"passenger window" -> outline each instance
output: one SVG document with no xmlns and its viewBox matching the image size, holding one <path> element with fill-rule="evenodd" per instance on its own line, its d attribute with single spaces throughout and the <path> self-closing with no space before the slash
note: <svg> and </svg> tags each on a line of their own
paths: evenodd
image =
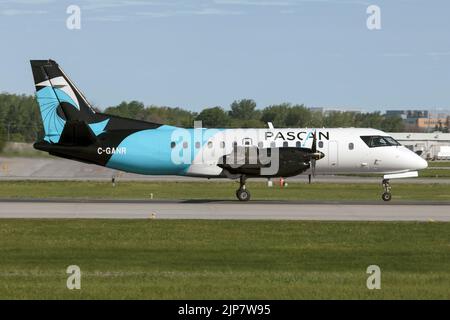
<svg viewBox="0 0 450 320">
<path fill-rule="evenodd" d="M 198 150 L 199 149 L 201 145 L 200 142 L 197 141 L 195 144 L 195 146 Z"/>
<path fill-rule="evenodd" d="M 170 144 L 172 149 L 175 148 L 176 144 L 176 142 L 172 141 L 171 144 Z"/>
<path fill-rule="evenodd" d="M 353 143 L 349 143 L 349 150 L 353 150 L 354 148 L 354 144 Z"/>
<path fill-rule="evenodd" d="M 270 145 L 272 147 L 270 148 L 275 148 L 276 147 L 276 143 L 272 141 Z"/>
<path fill-rule="evenodd" d="M 323 141 L 319 141 L 318 146 L 319 148 L 323 148 L 324 144 L 323 145 Z"/>
<path fill-rule="evenodd" d="M 225 143 L 223 140 L 220 144 L 220 145 L 222 149 L 225 148 Z"/>
<path fill-rule="evenodd" d="M 284 141 L 283 143 L 283 147 L 288 147 L 289 146 L 287 141 Z"/>
<path fill-rule="evenodd" d="M 183 148 L 186 149 L 188 148 L 188 143 L 189 142 L 185 141 L 183 143 Z"/>
<path fill-rule="evenodd" d="M 211 148 L 213 147 L 213 143 L 214 142 L 210 141 L 208 143 L 208 148 L 212 149 Z"/>
<path fill-rule="evenodd" d="M 301 142 L 299 141 L 296 142 L 296 147 L 299 148 L 301 147 Z"/>
<path fill-rule="evenodd" d="M 263 142 L 259 141 L 261 142 L 258 142 L 258 148 L 263 148 Z"/>
</svg>

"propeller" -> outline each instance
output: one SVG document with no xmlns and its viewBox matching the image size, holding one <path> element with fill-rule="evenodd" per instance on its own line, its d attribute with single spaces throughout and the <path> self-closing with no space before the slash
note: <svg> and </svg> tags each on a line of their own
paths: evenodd
<svg viewBox="0 0 450 320">
<path fill-rule="evenodd" d="M 321 152 L 317 150 L 317 132 L 315 131 L 313 136 L 313 140 L 311 149 L 311 153 L 308 155 L 310 159 L 311 167 L 311 172 L 313 177 L 315 177 L 316 161 L 321 159 L 325 156 L 324 153 Z M 311 182 L 311 177 L 309 177 L 309 182 Z"/>
<path fill-rule="evenodd" d="M 316 132 L 315 130 L 313 137 L 313 141 L 311 151 L 312 151 L 311 162 L 311 172 L 313 177 L 315 177 L 316 162 L 317 144 Z"/>
</svg>

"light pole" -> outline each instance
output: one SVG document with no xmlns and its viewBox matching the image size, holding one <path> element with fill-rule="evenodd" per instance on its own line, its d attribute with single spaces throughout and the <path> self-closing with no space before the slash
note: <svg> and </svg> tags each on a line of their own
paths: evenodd
<svg viewBox="0 0 450 320">
<path fill-rule="evenodd" d="M 10 139 L 10 130 L 11 122 L 9 122 L 7 128 L 8 128 L 7 131 L 7 140 L 9 143 Z"/>
</svg>

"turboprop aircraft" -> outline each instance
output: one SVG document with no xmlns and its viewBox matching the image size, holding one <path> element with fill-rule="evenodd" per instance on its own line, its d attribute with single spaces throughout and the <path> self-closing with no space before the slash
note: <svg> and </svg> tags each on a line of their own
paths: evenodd
<svg viewBox="0 0 450 320">
<path fill-rule="evenodd" d="M 45 136 L 34 144 L 35 148 L 56 156 L 138 174 L 151 175 L 175 175 L 206 178 L 220 178 L 239 179 L 240 186 L 235 195 L 241 201 L 249 201 L 250 193 L 246 186 L 246 178 L 257 178 L 289 177 L 307 173 L 310 178 L 316 174 L 333 174 L 374 173 L 382 175 L 383 199 L 388 202 L 391 198 L 390 179 L 414 177 L 418 176 L 417 170 L 427 168 L 427 162 L 413 152 L 401 145 L 389 135 L 379 130 L 360 128 L 305 128 L 277 129 L 270 122 L 267 129 L 207 129 L 196 125 L 192 128 L 183 128 L 109 115 L 95 111 L 81 92 L 66 75 L 54 60 L 32 60 L 31 65 L 36 88 L 36 96 L 43 121 Z"/>
</svg>

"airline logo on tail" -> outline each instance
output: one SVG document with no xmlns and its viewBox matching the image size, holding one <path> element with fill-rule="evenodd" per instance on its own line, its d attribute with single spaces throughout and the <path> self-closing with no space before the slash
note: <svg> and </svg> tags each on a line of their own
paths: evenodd
<svg viewBox="0 0 450 320">
<path fill-rule="evenodd" d="M 80 108 L 78 100 L 75 94 L 70 86 L 65 79 L 61 76 L 55 78 L 44 81 L 36 84 L 36 88 L 43 87 L 48 87 L 53 88 L 57 97 L 60 101 L 64 101 L 71 104 L 79 110 Z"/>
<path fill-rule="evenodd" d="M 65 74 L 56 62 L 51 60 L 32 60 L 31 65 L 36 88 L 36 95 L 40 110 L 44 127 L 45 135 L 44 140 L 51 143 L 58 143 L 66 122 L 70 120 L 80 120 L 84 121 L 89 125 L 96 135 L 100 134 L 104 129 L 108 121 L 103 121 L 95 124 L 94 111 L 82 94 Z"/>
</svg>

